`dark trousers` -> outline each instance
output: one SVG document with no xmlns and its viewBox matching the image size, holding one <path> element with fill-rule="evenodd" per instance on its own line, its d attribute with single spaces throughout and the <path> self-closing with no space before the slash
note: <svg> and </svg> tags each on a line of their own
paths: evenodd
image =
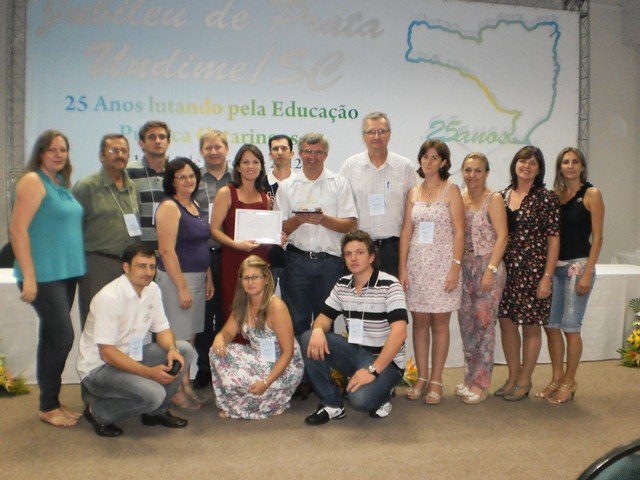
<svg viewBox="0 0 640 480">
<path fill-rule="evenodd" d="M 61 385 L 61 378 L 68 355 L 73 345 L 74 335 L 70 312 L 75 296 L 77 278 L 72 278 L 50 282 L 37 283 L 37 295 L 32 304 L 39 317 L 39 338 L 36 363 L 37 371 L 37 380 L 40 391 L 39 401 L 40 411 L 47 412 L 60 407 L 59 396 Z M 22 282 L 17 285 L 22 291 Z"/>
<path fill-rule="evenodd" d="M 79 307 L 81 327 L 84 328 L 90 308 L 90 304 L 94 296 L 106 285 L 117 278 L 123 273 L 122 266 L 122 262 L 120 259 L 92 252 L 85 252 L 86 257 L 87 271 L 85 275 L 79 279 L 78 284 Z"/>
<path fill-rule="evenodd" d="M 221 288 L 220 268 L 221 264 L 221 249 L 211 251 L 211 268 L 215 292 L 213 297 L 205 303 L 204 331 L 196 334 L 194 340 L 194 345 L 197 355 L 197 362 L 198 370 L 206 371 L 210 371 L 210 366 L 208 353 L 213 342 L 215 336 L 222 328 L 225 322 L 222 311 Z"/>
<path fill-rule="evenodd" d="M 381 270 L 397 278 L 398 277 L 399 255 L 399 237 L 392 237 L 381 241 L 376 239 L 374 242 L 378 249 L 378 258 Z"/>
<path fill-rule="evenodd" d="M 310 255 L 287 250 L 284 275 L 284 289 L 283 296 L 291 315 L 296 338 L 300 341 L 300 336 L 311 327 L 313 321 L 321 311 L 327 298 L 338 279 L 347 272 L 342 258 L 336 256 L 324 255 L 320 258 L 310 258 Z"/>
</svg>

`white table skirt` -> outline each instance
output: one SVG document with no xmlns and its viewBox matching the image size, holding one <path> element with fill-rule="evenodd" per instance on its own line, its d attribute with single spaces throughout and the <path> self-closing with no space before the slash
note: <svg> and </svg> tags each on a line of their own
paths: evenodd
<svg viewBox="0 0 640 480">
<path fill-rule="evenodd" d="M 620 358 L 616 350 L 625 344 L 625 338 L 633 328 L 633 314 L 627 306 L 631 298 L 640 297 L 640 266 L 608 264 L 599 264 L 596 268 L 596 279 L 584 320 L 583 334 L 584 348 L 582 360 L 599 360 Z M 35 363 L 38 334 L 38 319 L 32 307 L 19 300 L 18 291 L 10 269 L 0 269 L 0 352 L 7 357 L 9 369 L 14 375 L 21 372 L 31 384 L 35 382 Z M 63 376 L 63 383 L 75 383 L 79 381 L 75 368 L 79 335 L 79 321 L 77 305 L 73 304 L 72 319 L 76 335 L 73 348 L 69 356 Z M 454 311 L 451 321 L 451 339 L 447 367 L 458 367 L 463 365 L 462 344 L 456 315 Z M 505 363 L 500 342 L 499 328 L 497 326 L 496 350 L 495 359 L 496 363 Z M 545 338 L 539 362 L 546 363 L 550 362 Z M 409 328 L 408 355 L 412 356 L 411 328 Z"/>
</svg>

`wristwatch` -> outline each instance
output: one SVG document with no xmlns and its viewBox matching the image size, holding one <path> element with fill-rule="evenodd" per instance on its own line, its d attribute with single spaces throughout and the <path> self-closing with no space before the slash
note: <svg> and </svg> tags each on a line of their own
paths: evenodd
<svg viewBox="0 0 640 480">
<path fill-rule="evenodd" d="M 497 274 L 498 270 L 496 266 L 490 265 L 488 265 L 487 268 L 488 269 L 494 273 L 495 274 Z"/>
<path fill-rule="evenodd" d="M 374 377 L 378 377 L 379 373 L 377 372 L 376 367 L 372 364 L 368 366 L 368 373 L 372 374 Z"/>
</svg>

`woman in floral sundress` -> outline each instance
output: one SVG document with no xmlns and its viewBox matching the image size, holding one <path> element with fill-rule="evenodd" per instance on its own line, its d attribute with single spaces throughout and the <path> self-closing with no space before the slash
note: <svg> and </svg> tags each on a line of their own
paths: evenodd
<svg viewBox="0 0 640 480">
<path fill-rule="evenodd" d="M 250 255 L 240 266 L 231 315 L 221 331 L 215 338 L 210 353 L 213 386 L 220 417 L 251 419 L 261 419 L 280 414 L 289 407 L 289 401 L 302 377 L 304 367 L 299 345 L 294 337 L 291 317 L 284 302 L 274 294 L 274 283 L 268 264 L 258 256 Z M 250 343 L 246 345 L 231 342 L 239 332 Z"/>
<path fill-rule="evenodd" d="M 444 142 L 434 139 L 423 142 L 418 154 L 419 169 L 418 174 L 425 180 L 410 191 L 407 196 L 399 252 L 399 280 L 406 292 L 407 306 L 412 315 L 414 352 L 418 371 L 418 379 L 415 385 L 407 390 L 406 397 L 410 400 L 417 400 L 426 388 L 424 402 L 429 405 L 439 404 L 443 395 L 442 375 L 449 348 L 449 324 L 451 312 L 460 308 L 461 296 L 461 263 L 464 247 L 464 206 L 459 187 L 447 180 L 451 166 L 450 150 Z M 428 376 L 430 348 L 431 352 L 431 377 Z"/>
</svg>

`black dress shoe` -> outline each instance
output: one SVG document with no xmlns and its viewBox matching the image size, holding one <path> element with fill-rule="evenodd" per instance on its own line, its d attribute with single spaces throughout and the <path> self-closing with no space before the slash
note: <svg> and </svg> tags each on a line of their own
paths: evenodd
<svg viewBox="0 0 640 480">
<path fill-rule="evenodd" d="M 83 415 L 88 422 L 92 425 L 96 434 L 100 436 L 107 437 L 115 437 L 119 436 L 123 434 L 123 430 L 114 424 L 110 424 L 104 425 L 100 424 L 93 416 L 90 411 L 88 404 L 83 413 Z"/>
<path fill-rule="evenodd" d="M 204 370 L 198 370 L 197 374 L 192 382 L 192 387 L 195 389 L 201 389 L 206 387 L 211 384 L 211 372 Z"/>
<path fill-rule="evenodd" d="M 173 415 L 168 411 L 161 414 L 155 415 L 142 414 L 141 418 L 142 424 L 147 426 L 160 425 L 169 428 L 182 428 L 188 426 L 188 421 L 185 419 L 177 417 Z"/>
</svg>

